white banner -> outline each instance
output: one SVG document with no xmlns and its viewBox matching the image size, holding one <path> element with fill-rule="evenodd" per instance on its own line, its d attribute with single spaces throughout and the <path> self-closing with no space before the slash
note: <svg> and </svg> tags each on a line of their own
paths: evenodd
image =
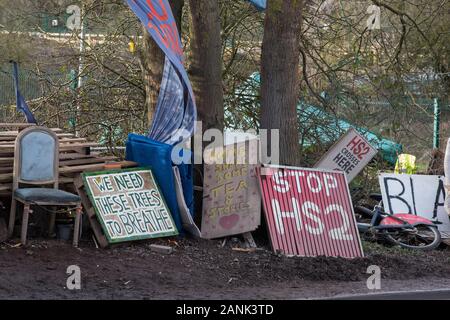
<svg viewBox="0 0 450 320">
<path fill-rule="evenodd" d="M 414 175 L 383 173 L 379 175 L 379 180 L 385 211 L 391 213 L 408 213 L 424 217 L 432 220 L 436 220 L 443 223 L 437 226 L 441 232 L 450 233 L 450 220 L 444 205 L 446 196 L 445 192 L 443 176 L 423 175 Z"/>
</svg>

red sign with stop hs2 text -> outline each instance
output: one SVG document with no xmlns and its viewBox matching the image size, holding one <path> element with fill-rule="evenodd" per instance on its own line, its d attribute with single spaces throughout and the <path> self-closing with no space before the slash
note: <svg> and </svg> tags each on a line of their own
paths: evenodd
<svg viewBox="0 0 450 320">
<path fill-rule="evenodd" d="M 259 176 L 265 214 L 273 249 L 287 255 L 306 256 L 338 256 L 348 258 L 363 257 L 363 252 L 352 205 L 346 178 L 343 172 L 287 167 L 266 166 L 261 168 Z"/>
</svg>

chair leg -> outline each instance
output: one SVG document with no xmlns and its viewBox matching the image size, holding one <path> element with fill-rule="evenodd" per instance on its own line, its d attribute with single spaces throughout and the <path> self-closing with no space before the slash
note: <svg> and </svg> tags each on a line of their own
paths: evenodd
<svg viewBox="0 0 450 320">
<path fill-rule="evenodd" d="M 49 225 L 48 234 L 50 238 L 54 233 L 55 229 L 56 215 L 56 207 L 52 207 L 52 209 L 54 212 L 50 214 L 50 218 Z"/>
<path fill-rule="evenodd" d="M 22 222 L 22 223 L 21 242 L 24 247 L 26 245 L 27 237 L 28 222 L 29 218 L 30 208 L 30 204 L 25 204 L 24 206 Z"/>
<path fill-rule="evenodd" d="M 14 230 L 16 214 L 17 200 L 13 197 L 12 199 L 11 206 L 9 222 L 8 231 L 8 238 L 11 238 L 13 234 Z"/>
<path fill-rule="evenodd" d="M 76 213 L 74 229 L 73 245 L 74 247 L 78 247 L 79 237 L 81 221 L 82 210 L 82 206 L 80 204 L 76 209 Z"/>
</svg>

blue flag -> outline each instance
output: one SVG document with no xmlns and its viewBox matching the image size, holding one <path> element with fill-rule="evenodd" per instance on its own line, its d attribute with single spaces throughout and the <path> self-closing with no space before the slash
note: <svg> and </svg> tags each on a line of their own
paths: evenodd
<svg viewBox="0 0 450 320">
<path fill-rule="evenodd" d="M 13 75 L 15 88 L 16 98 L 16 110 L 20 112 L 24 113 L 25 116 L 28 123 L 37 123 L 37 122 L 34 116 L 30 110 L 25 100 L 21 94 L 19 90 L 19 83 L 18 66 L 16 62 L 12 60 L 13 66 Z"/>
<path fill-rule="evenodd" d="M 267 0 L 249 0 L 252 4 L 256 6 L 259 10 L 265 10 L 267 6 Z"/>
<path fill-rule="evenodd" d="M 181 41 L 175 20 L 170 6 L 167 0 L 126 0 L 130 7 L 144 25 L 149 33 L 165 54 L 166 56 L 162 82 L 153 122 L 149 132 L 148 137 L 157 141 L 173 145 L 191 137 L 194 132 L 197 113 L 193 91 L 186 71 L 183 64 L 184 60 Z"/>
</svg>

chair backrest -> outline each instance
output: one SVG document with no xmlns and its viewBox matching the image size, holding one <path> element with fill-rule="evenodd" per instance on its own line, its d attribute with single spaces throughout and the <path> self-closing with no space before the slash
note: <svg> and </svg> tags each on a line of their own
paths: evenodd
<svg viewBox="0 0 450 320">
<path fill-rule="evenodd" d="M 53 184 L 54 188 L 58 188 L 59 162 L 59 143 L 57 135 L 48 128 L 38 126 L 34 126 L 23 130 L 18 135 L 16 139 L 15 145 L 13 186 L 13 190 L 17 189 L 19 183 L 46 185 Z"/>
</svg>

